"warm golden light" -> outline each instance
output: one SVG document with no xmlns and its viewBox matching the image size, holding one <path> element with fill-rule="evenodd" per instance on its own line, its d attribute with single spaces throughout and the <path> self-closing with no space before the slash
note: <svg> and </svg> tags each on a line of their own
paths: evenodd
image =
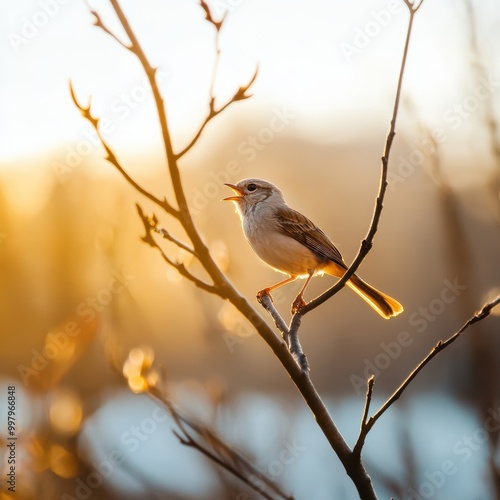
<svg viewBox="0 0 500 500">
<path fill-rule="evenodd" d="M 159 379 L 159 375 L 156 370 L 152 369 L 154 358 L 155 357 L 153 349 L 148 346 L 140 346 L 131 349 L 127 358 L 124 363 L 122 372 L 127 381 L 130 388 L 133 392 L 138 393 L 146 391 L 148 387 L 152 387 L 156 385 Z"/>
<path fill-rule="evenodd" d="M 147 375 L 146 377 L 146 381 L 149 387 L 154 387 L 159 383 L 160 379 L 160 375 L 158 371 L 154 370 L 150 370 Z"/>
<path fill-rule="evenodd" d="M 356 446 L 354 430 L 371 428 L 385 395 L 390 395 L 425 355 L 495 296 L 499 294 L 500 149 L 499 10 L 494 0 L 424 1 L 413 26 L 404 76 L 398 78 L 409 17 L 405 5 L 417 0 L 334 0 L 270 2 L 266 0 L 151 0 L 147 2 L 30 0 L 9 3 L 8 15 L 0 16 L 4 70 L 0 82 L 4 126 L 0 135 L 0 313 L 3 336 L 1 374 L 10 389 L 2 391 L 3 404 L 13 408 L 1 414 L 3 491 L 6 484 L 8 425 L 15 430 L 17 493 L 0 492 L 0 500 L 32 498 L 220 498 L 234 482 L 218 465 L 238 465 L 239 488 L 251 494 L 254 467 L 284 488 L 283 498 L 317 490 L 332 498 L 355 497 L 346 464 L 361 472 L 363 435 Z M 436 485 L 426 471 L 451 460 L 460 472 L 438 487 L 441 497 L 488 498 L 497 435 L 488 428 L 497 417 L 499 305 L 484 319 L 435 362 L 422 364 L 418 391 L 407 391 L 373 430 L 373 438 L 384 446 L 367 446 L 365 467 L 381 496 L 401 496 L 415 486 L 422 499 Z M 314 310 L 294 316 L 290 308 L 304 281 L 271 291 L 273 306 L 256 293 L 282 278 L 256 256 L 248 241 L 272 262 L 294 254 L 308 269 L 332 259 L 332 249 L 312 226 L 267 205 L 263 195 L 250 210 L 243 232 L 232 203 L 222 203 L 231 185 L 245 178 L 265 178 L 281 188 L 289 205 L 315 222 L 338 247 L 349 265 L 358 251 L 371 249 L 356 272 L 405 304 L 404 314 L 383 323 L 354 294 L 343 290 Z M 334 284 L 336 274 L 312 281 L 304 297 L 307 302 Z M 292 366 L 293 358 L 306 368 L 296 341 L 301 340 L 317 390 Z M 465 465 L 455 449 L 465 452 L 469 437 L 479 445 Z M 328 411 L 354 451 L 349 454 L 328 417 Z M 189 448 L 177 439 L 184 427 L 193 440 Z"/>
<path fill-rule="evenodd" d="M 232 304 L 225 302 L 220 308 L 217 315 L 217 318 L 220 323 L 222 327 L 228 331 L 233 331 L 241 321 L 241 316 Z"/>
<path fill-rule="evenodd" d="M 124 364 L 122 372 L 125 378 L 129 379 L 133 377 L 138 376 L 140 375 L 141 367 L 138 365 L 134 363 L 129 359 L 127 359 Z"/>
<path fill-rule="evenodd" d="M 50 457 L 50 468 L 54 473 L 63 478 L 68 479 L 76 476 L 78 472 L 78 459 L 71 453 L 62 446 L 56 444 L 51 447 L 49 455 Z"/>
<path fill-rule="evenodd" d="M 78 395 L 74 392 L 68 389 L 63 389 L 56 392 L 53 397 L 50 405 L 49 412 L 50 422 L 55 432 L 65 435 L 75 435 L 78 431 L 82 422 L 83 412 L 82 404 Z"/>
<path fill-rule="evenodd" d="M 229 256 L 228 249 L 226 243 L 222 240 L 216 240 L 211 243 L 210 247 L 210 251 L 214 259 L 222 271 L 226 271 L 228 267 L 229 263 Z"/>
<path fill-rule="evenodd" d="M 134 375 L 128 378 L 128 384 L 131 390 L 136 393 L 144 392 L 148 387 L 148 385 L 147 381 L 143 376 L 139 375 Z"/>
</svg>

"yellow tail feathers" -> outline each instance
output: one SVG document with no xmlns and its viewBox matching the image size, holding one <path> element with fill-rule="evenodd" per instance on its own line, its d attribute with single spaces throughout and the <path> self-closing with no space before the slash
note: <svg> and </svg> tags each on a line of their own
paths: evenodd
<svg viewBox="0 0 500 500">
<path fill-rule="evenodd" d="M 359 276 L 353 275 L 347 283 L 347 285 L 369 304 L 376 312 L 386 319 L 396 316 L 403 312 L 403 306 L 398 301 L 391 297 L 376 289 L 362 280 Z"/>
</svg>

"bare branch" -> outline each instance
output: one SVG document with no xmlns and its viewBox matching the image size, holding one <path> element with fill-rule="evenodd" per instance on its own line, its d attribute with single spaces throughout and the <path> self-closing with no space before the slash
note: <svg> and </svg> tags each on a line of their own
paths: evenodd
<svg viewBox="0 0 500 500">
<path fill-rule="evenodd" d="M 225 14 L 220 22 L 215 22 L 208 6 L 203 0 L 200 0 L 200 3 L 205 12 L 206 18 L 216 29 L 215 46 L 215 61 L 211 79 L 209 94 L 209 112 L 207 116 L 192 139 L 187 146 L 174 156 L 177 160 L 186 154 L 197 142 L 208 123 L 233 103 L 251 97 L 251 95 L 247 95 L 246 93 L 254 82 L 258 73 L 258 66 L 252 77 L 246 85 L 239 88 L 237 92 L 219 109 L 215 109 L 215 100 L 214 87 L 219 65 L 221 52 L 219 42 L 220 29 L 225 19 Z"/>
<path fill-rule="evenodd" d="M 80 111 L 83 117 L 89 121 L 97 133 L 99 140 L 105 151 L 105 159 L 113 165 L 122 175 L 131 186 L 146 197 L 162 208 L 171 215 L 177 218 L 179 217 L 178 212 L 165 200 L 161 200 L 148 191 L 143 188 L 126 172 L 112 150 L 103 137 L 99 128 L 99 119 L 93 116 L 91 112 L 91 102 L 90 97 L 87 107 L 80 104 L 76 97 L 73 86 L 71 81 L 69 81 L 70 94 L 74 104 Z"/>
<path fill-rule="evenodd" d="M 274 481 L 269 478 L 255 467 L 240 453 L 221 439 L 215 432 L 204 425 L 181 413 L 167 397 L 156 387 L 149 387 L 147 393 L 153 398 L 158 400 L 167 408 L 179 430 L 173 430 L 174 434 L 183 445 L 191 447 L 199 451 L 215 463 L 222 467 L 265 498 L 271 500 L 278 498 L 286 500 L 293 500 L 293 497 L 285 494 Z M 207 445 L 199 442 L 191 433 L 190 429 L 197 433 Z M 271 496 L 268 490 L 274 492 L 276 496 Z"/>
<path fill-rule="evenodd" d="M 423 2 L 423 0 L 414 0 L 412 1 L 408 0 L 404 0 L 405 3 L 410 11 L 410 12 L 415 13 L 418 11 L 421 6 Z"/>
<path fill-rule="evenodd" d="M 181 444 L 195 448 L 215 463 L 219 465 L 266 498 L 273 499 L 268 492 L 274 492 L 277 498 L 285 500 L 293 500 L 292 496 L 286 495 L 274 481 L 259 470 L 241 453 L 223 440 L 216 432 L 203 423 L 195 420 L 185 413 L 181 411 L 167 395 L 164 388 L 160 388 L 160 384 L 164 386 L 165 377 L 162 376 L 158 385 L 148 383 L 144 393 L 164 406 L 170 414 L 177 428 L 172 430 L 173 434 L 178 438 Z M 127 378 L 120 364 L 113 362 L 113 366 L 117 372 Z M 193 432 L 199 436 L 201 442 L 193 436 Z M 164 373 L 163 369 L 159 366 L 159 372 Z"/>
<path fill-rule="evenodd" d="M 213 94 L 213 87 L 214 77 L 212 78 L 212 82 L 209 106 L 209 113 L 193 138 L 187 146 L 174 156 L 179 159 L 187 153 L 197 142 L 208 123 L 232 104 L 238 101 L 252 97 L 247 92 L 255 81 L 258 74 L 259 67 L 257 67 L 252 77 L 246 85 L 239 88 L 231 98 L 221 107 L 219 109 L 215 109 L 215 98 Z M 218 63 L 218 57 L 217 55 L 216 64 L 216 68 Z M 218 49 L 216 54 L 219 54 Z"/>
<path fill-rule="evenodd" d="M 123 47 L 128 50 L 131 50 L 131 46 L 124 43 L 104 24 L 99 14 L 94 10 L 90 9 L 91 14 L 95 17 L 94 24 L 96 26 L 100 28 L 109 35 Z"/>
<path fill-rule="evenodd" d="M 205 13 L 205 17 L 209 23 L 211 23 L 215 28 L 217 32 L 217 34 L 220 30 L 226 17 L 226 12 L 220 21 L 215 21 L 212 15 L 211 11 L 209 7 L 204 0 L 200 0 L 200 4 L 203 9 Z"/>
<path fill-rule="evenodd" d="M 156 73 L 157 69 L 150 64 L 138 40 L 117 0 L 109 0 L 131 43 L 130 49 L 138 58 L 147 76 L 155 102 L 156 107 L 161 129 L 166 158 L 173 187 L 180 215 L 186 222 L 189 227 L 186 228 L 191 239 L 193 235 L 192 231 L 194 227 L 190 215 L 174 153 L 166 115 L 165 105 L 161 96 L 156 80 Z"/>
<path fill-rule="evenodd" d="M 269 294 L 265 294 L 257 298 L 263 306 L 269 313 L 273 319 L 277 328 L 281 333 L 283 339 L 289 348 L 289 330 L 288 326 L 273 304 L 271 296 Z"/>
<path fill-rule="evenodd" d="M 360 426 L 360 433 L 353 449 L 353 454 L 359 456 L 361 455 L 361 451 L 364 444 L 364 440 L 366 436 L 365 432 L 366 424 L 367 426 L 368 415 L 372 398 L 375 379 L 373 374 L 367 381 L 367 389 L 364 409 Z"/>
<path fill-rule="evenodd" d="M 178 207 L 178 217 L 188 237 L 192 243 L 196 255 L 213 281 L 219 288 L 221 297 L 228 298 L 228 293 L 233 293 L 240 298 L 212 257 L 193 221 L 187 201 L 182 182 L 176 156 L 173 150 L 173 146 L 167 119 L 167 115 L 164 102 L 161 96 L 155 77 L 156 69 L 152 67 L 147 58 L 117 0 L 110 0 L 111 4 L 131 42 L 131 50 L 138 58 L 148 78 L 154 98 L 161 130 L 164 148 L 171 181 Z"/>
<path fill-rule="evenodd" d="M 193 249 L 179 240 L 174 237 L 164 228 L 158 228 L 157 225 L 153 225 L 153 230 L 160 235 L 165 239 L 173 243 L 182 249 L 194 256 L 195 256 L 195 253 Z"/>
<path fill-rule="evenodd" d="M 362 424 L 366 423 L 368 416 L 371 400 L 373 392 L 375 378 L 373 374 L 368 380 L 367 385 L 367 390 L 365 406 L 362 419 Z"/>
<path fill-rule="evenodd" d="M 310 371 L 310 367 L 307 358 L 302 349 L 298 336 L 298 332 L 300 327 L 301 319 L 301 315 L 294 315 L 289 326 L 286 323 L 275 307 L 269 294 L 264 294 L 263 296 L 259 296 L 258 300 L 269 313 L 273 319 L 277 328 L 281 333 L 284 340 L 290 352 L 303 372 L 307 373 Z"/>
<path fill-rule="evenodd" d="M 157 243 L 151 235 L 151 231 L 156 230 L 152 224 L 152 219 L 145 215 L 139 204 L 136 204 L 137 210 L 145 229 L 146 234 L 141 239 L 146 243 L 153 247 L 158 249 L 161 255 L 166 262 L 180 273 L 184 277 L 193 283 L 199 288 L 211 293 L 222 297 L 223 296 L 219 287 L 212 284 L 207 283 L 190 273 L 182 262 L 175 262 L 169 257 Z"/>
<path fill-rule="evenodd" d="M 497 298 L 485 304 L 480 311 L 475 313 L 460 329 L 445 341 L 439 341 L 429 353 L 417 366 L 391 396 L 387 400 L 374 415 L 369 418 L 362 427 L 356 445 L 360 454 L 366 436 L 376 422 L 394 402 L 398 400 L 401 395 L 421 370 L 440 352 L 450 345 L 461 336 L 466 329 L 473 324 L 482 320 L 489 316 L 493 308 L 500 304 L 500 295 Z"/>
<path fill-rule="evenodd" d="M 215 96 L 214 92 L 216 76 L 217 76 L 221 53 L 219 41 L 220 29 L 225 17 L 218 23 L 214 21 L 208 6 L 203 0 L 200 0 L 200 3 L 205 12 L 205 18 L 216 28 L 215 39 L 215 62 L 212 71 L 209 93 L 209 113 L 192 140 L 180 153 L 176 154 L 176 160 L 181 157 L 195 145 L 209 121 L 213 118 L 224 110 L 222 109 L 215 111 Z"/>
<path fill-rule="evenodd" d="M 246 85 L 240 87 L 236 93 L 234 95 L 232 100 L 233 102 L 250 98 L 253 94 L 247 94 L 247 93 L 250 88 L 254 83 L 258 75 L 259 70 L 259 66 L 257 66 L 255 71 L 253 75 L 249 81 Z"/>
<path fill-rule="evenodd" d="M 155 214 L 148 216 L 144 216 L 141 208 L 136 204 L 139 211 L 140 216 L 146 218 L 149 225 L 150 229 L 160 235 L 165 239 L 173 243 L 181 249 L 185 250 L 187 252 L 196 257 L 194 250 L 190 247 L 181 241 L 174 237 L 164 228 L 158 228 L 158 220 Z"/>
<path fill-rule="evenodd" d="M 416 8 L 407 0 L 405 1 L 410 13 L 409 21 L 397 87 L 392 117 L 381 160 L 381 172 L 379 189 L 376 201 L 373 215 L 369 230 L 366 237 L 361 243 L 360 248 L 356 257 L 342 278 L 332 287 L 300 309 L 296 314 L 304 315 L 311 311 L 332 297 L 341 290 L 349 279 L 356 271 L 364 259 L 372 248 L 374 238 L 377 231 L 383 207 L 383 203 L 388 184 L 387 180 L 389 159 L 394 137 L 404 74 L 415 13 L 423 2 L 421 1 Z"/>
</svg>

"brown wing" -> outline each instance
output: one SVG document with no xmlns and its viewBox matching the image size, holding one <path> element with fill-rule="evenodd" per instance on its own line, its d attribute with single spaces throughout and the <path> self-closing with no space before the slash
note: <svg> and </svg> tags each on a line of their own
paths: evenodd
<svg viewBox="0 0 500 500">
<path fill-rule="evenodd" d="M 298 241 L 324 259 L 333 261 L 345 268 L 347 268 L 339 251 L 328 237 L 311 221 L 299 212 L 288 207 L 279 207 L 276 211 L 276 215 L 282 229 L 286 234 Z"/>
</svg>

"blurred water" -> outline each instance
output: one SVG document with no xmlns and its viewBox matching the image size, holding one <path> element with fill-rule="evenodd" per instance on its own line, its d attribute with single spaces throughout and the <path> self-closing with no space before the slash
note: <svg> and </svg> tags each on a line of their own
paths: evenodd
<svg viewBox="0 0 500 500">
<path fill-rule="evenodd" d="M 485 479 L 488 450 L 484 428 L 468 408 L 445 395 L 435 393 L 423 396 L 414 396 L 408 404 L 396 403 L 377 423 L 367 439 L 363 457 L 380 498 L 432 499 L 490 499 L 488 483 Z M 122 392 L 108 395 L 105 404 L 87 421 L 79 442 L 95 464 L 108 459 L 114 450 L 123 454 L 123 464 L 116 466 L 104 483 L 117 494 L 165 490 L 192 498 L 217 498 L 217 477 L 211 465 L 196 451 L 181 445 L 171 431 L 173 421 L 147 397 Z M 221 435 L 255 460 L 260 470 L 282 485 L 285 491 L 299 499 L 330 500 L 334 498 L 357 499 L 356 491 L 316 424 L 311 413 L 301 404 L 292 405 L 283 398 L 249 393 L 240 396 L 219 413 L 218 426 Z M 328 400 L 328 406 L 336 423 L 351 447 L 357 435 L 363 402 L 361 398 Z M 403 493 L 401 497 L 388 489 L 387 478 L 401 486 Z M 183 402 L 185 407 L 197 407 L 199 402 L 190 401 L 188 393 Z M 376 410 L 382 401 L 375 399 L 371 407 Z M 408 470 L 407 463 L 414 464 L 414 470 Z M 211 419 L 207 411 L 205 419 Z"/>
</svg>

